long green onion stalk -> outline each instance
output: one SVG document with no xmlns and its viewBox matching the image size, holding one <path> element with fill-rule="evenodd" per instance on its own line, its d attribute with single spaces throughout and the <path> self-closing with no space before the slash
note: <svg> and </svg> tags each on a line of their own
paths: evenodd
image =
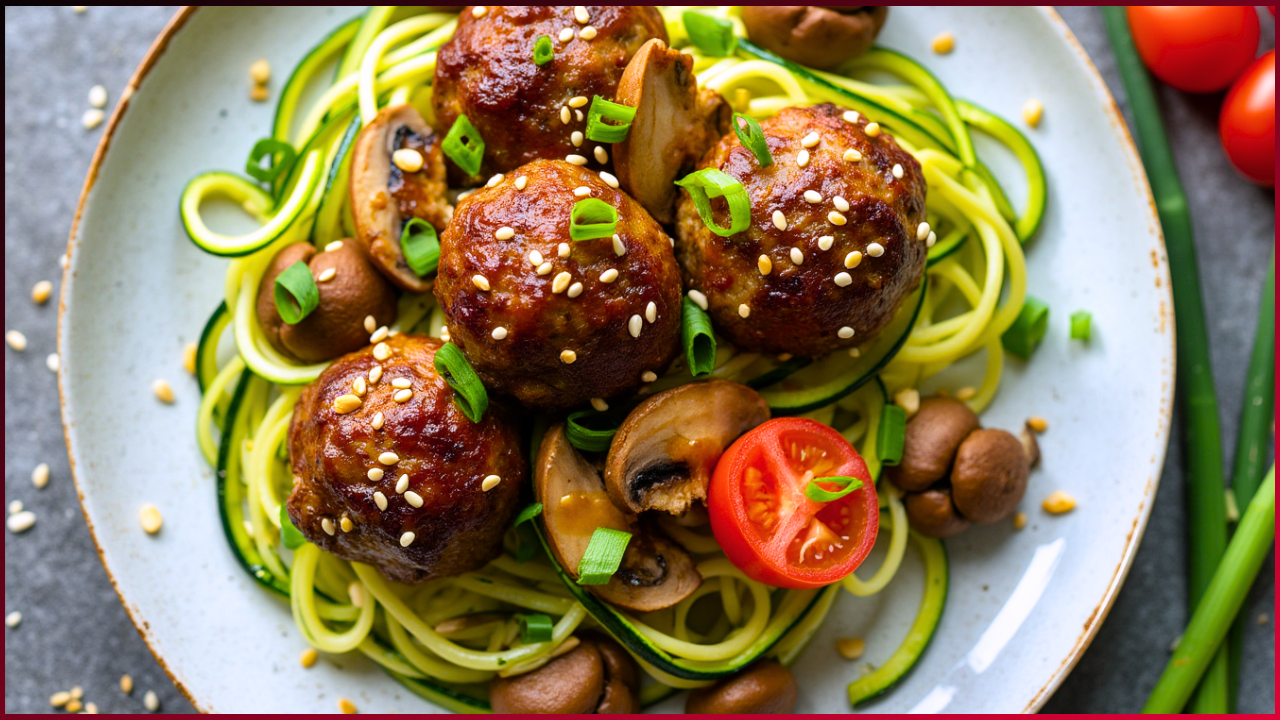
<svg viewBox="0 0 1280 720">
<path fill-rule="evenodd" d="M 1106 7 L 1103 12 L 1119 70 L 1132 109 L 1135 133 L 1151 186 L 1165 238 L 1171 274 L 1177 333 L 1178 391 L 1184 435 L 1189 543 L 1189 590 L 1191 606 L 1200 602 L 1227 546 L 1224 470 L 1217 402 L 1209 358 L 1209 342 L 1202 301 L 1193 234 L 1186 196 L 1180 182 L 1151 83 L 1134 46 L 1123 7 Z M 1198 712 L 1227 712 L 1227 659 L 1225 651 L 1218 653 L 1197 694 L 1193 709 Z"/>
</svg>

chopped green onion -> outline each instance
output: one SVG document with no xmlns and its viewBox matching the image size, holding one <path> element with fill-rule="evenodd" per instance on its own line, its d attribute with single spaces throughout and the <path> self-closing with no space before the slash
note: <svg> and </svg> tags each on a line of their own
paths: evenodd
<svg viewBox="0 0 1280 720">
<path fill-rule="evenodd" d="M 617 210 L 606 202 L 596 198 L 588 198 L 576 202 L 571 212 L 569 233 L 572 240 L 579 241 L 610 237 L 615 233 L 618 216 Z"/>
<path fill-rule="evenodd" d="M 741 113 L 734 113 L 732 120 L 732 127 L 743 146 L 751 151 L 756 157 L 761 168 L 766 168 L 773 164 L 773 159 L 762 130 L 757 121 Z"/>
<path fill-rule="evenodd" d="M 532 559 L 540 545 L 536 533 L 530 521 L 542 513 L 543 507 L 541 503 L 534 503 L 525 507 L 516 517 L 513 526 L 516 532 L 517 544 L 514 555 L 517 562 L 524 563 Z"/>
<path fill-rule="evenodd" d="M 603 452 L 609 449 L 612 440 L 618 429 L 619 423 L 618 419 L 614 414 L 598 412 L 591 410 L 584 410 L 569 414 L 566 421 L 567 435 L 570 442 L 575 448 L 587 452 Z M 603 429 L 588 427 L 588 421 L 594 421 L 589 424 L 608 426 Z"/>
<path fill-rule="evenodd" d="M 578 585 L 606 585 L 612 576 L 618 569 L 632 535 L 627 532 L 609 528 L 597 527 L 593 534 L 578 567 Z"/>
<path fill-rule="evenodd" d="M 539 614 L 519 615 L 519 627 L 521 640 L 526 645 L 551 641 L 553 637 L 553 624 L 549 615 L 538 613 Z"/>
<path fill-rule="evenodd" d="M 540 66 L 544 65 L 552 60 L 554 56 L 554 49 L 552 39 L 547 35 L 541 35 L 535 42 L 533 52 L 533 58 L 536 65 Z"/>
<path fill-rule="evenodd" d="M 682 340 L 688 366 L 692 375 L 696 377 L 709 373 L 715 368 L 716 344 L 709 315 L 690 299 L 685 297 L 682 306 Z"/>
<path fill-rule="evenodd" d="M 1020 312 L 1012 325 L 1002 336 L 1002 344 L 1009 353 L 1024 360 L 1028 359 L 1041 342 L 1046 332 L 1049 314 L 1049 307 L 1041 301 L 1028 295 Z"/>
<path fill-rule="evenodd" d="M 436 351 L 434 362 L 435 369 L 455 391 L 453 400 L 461 412 L 474 423 L 479 423 L 488 407 L 488 397 L 484 386 L 466 358 L 457 346 L 450 342 L 445 344 Z"/>
<path fill-rule="evenodd" d="M 689 192 L 700 218 L 713 233 L 723 237 L 727 237 L 745 230 L 750 223 L 751 209 L 749 196 L 741 182 L 717 168 L 705 168 L 689 175 L 674 183 Z M 728 204 L 730 215 L 730 228 L 723 228 L 713 222 L 710 199 L 723 196 Z"/>
<path fill-rule="evenodd" d="M 599 96 L 594 96 L 588 114 L 585 135 L 587 139 L 598 142 L 611 143 L 623 142 L 627 136 L 636 112 L 636 108 L 608 101 Z M 603 120 L 608 120 L 615 124 L 606 124 Z"/>
<path fill-rule="evenodd" d="M 307 264 L 299 260 L 278 275 L 274 284 L 274 297 L 276 306 L 280 316 L 287 324 L 293 325 L 300 322 L 318 307 L 320 298 L 318 288 Z"/>
<path fill-rule="evenodd" d="M 905 434 L 907 419 L 905 410 L 901 406 L 889 404 L 885 406 L 882 411 L 877 437 L 877 455 L 884 465 L 898 465 L 902 457 L 905 444 Z"/>
<path fill-rule="evenodd" d="M 400 242 L 402 251 L 409 268 L 420 277 L 426 277 L 436 272 L 440 256 L 440 248 L 437 232 L 431 224 L 420 218 L 412 218 L 404 225 Z"/>
<path fill-rule="evenodd" d="M 258 141 L 253 147 L 246 163 L 245 172 L 252 177 L 260 182 L 269 184 L 273 182 L 292 167 L 297 157 L 296 151 L 288 142 L 272 138 L 267 138 Z M 270 164 L 266 167 L 261 166 L 260 162 L 265 157 L 270 160 Z M 275 157 L 278 152 L 280 157 Z"/>
<path fill-rule="evenodd" d="M 1070 338 L 1088 342 L 1091 336 L 1091 323 L 1092 315 L 1087 311 L 1081 310 L 1073 313 L 1070 317 Z"/>
<path fill-rule="evenodd" d="M 535 518 L 541 514 L 544 506 L 540 503 L 532 503 L 524 508 L 516 517 L 512 526 L 518 526 Z"/>
<path fill-rule="evenodd" d="M 727 20 L 711 16 L 701 12 L 691 10 L 683 12 L 683 22 L 691 43 L 704 54 L 713 57 L 729 57 L 736 47 L 737 40 L 732 23 Z"/>
<path fill-rule="evenodd" d="M 306 538 L 301 532 L 292 522 L 287 511 L 286 505 L 282 503 L 279 510 L 279 516 L 283 543 L 287 549 L 293 550 L 299 548 L 307 542 Z"/>
<path fill-rule="evenodd" d="M 844 476 L 834 476 L 813 479 L 806 484 L 804 491 L 806 497 L 815 502 L 829 502 L 838 500 L 862 488 L 863 482 L 855 478 Z M 837 485 L 839 489 L 832 491 L 821 487 L 818 483 L 828 483 Z"/>
<path fill-rule="evenodd" d="M 478 174 L 485 148 L 485 144 L 481 135 L 465 115 L 459 115 L 451 127 L 442 144 L 442 151 L 448 157 L 461 169 L 466 173 L 473 176 Z"/>
</svg>

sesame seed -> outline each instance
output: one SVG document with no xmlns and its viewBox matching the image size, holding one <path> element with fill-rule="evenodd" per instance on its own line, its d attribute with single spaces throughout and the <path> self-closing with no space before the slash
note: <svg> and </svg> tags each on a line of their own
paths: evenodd
<svg viewBox="0 0 1280 720">
<path fill-rule="evenodd" d="M 835 275 L 834 280 L 837 285 L 841 287 L 847 287 L 853 282 L 850 274 L 846 272 L 841 272 Z"/>
<path fill-rule="evenodd" d="M 423 157 L 418 150 L 411 148 L 399 148 L 392 153 L 392 161 L 396 167 L 405 172 L 411 173 L 415 173 L 422 169 L 424 161 Z"/>
<path fill-rule="evenodd" d="M 352 382 L 352 393 L 358 396 L 364 396 L 367 390 L 367 381 L 364 376 L 359 376 Z"/>
<path fill-rule="evenodd" d="M 134 685 L 132 677 L 128 674 L 125 674 L 121 676 L 119 684 L 121 691 L 126 695 L 131 695 Z"/>
<path fill-rule="evenodd" d="M 772 260 L 766 255 L 761 254 L 758 259 L 757 264 L 760 274 L 766 276 L 772 272 Z"/>
<path fill-rule="evenodd" d="M 322 529 L 327 535 L 332 536 L 336 534 L 336 527 L 331 519 L 326 517 L 321 519 L 321 525 Z"/>
<path fill-rule="evenodd" d="M 514 185 L 518 191 L 523 191 L 527 185 L 528 178 L 522 175 L 518 177 L 515 181 Z"/>
<path fill-rule="evenodd" d="M 393 452 L 388 451 L 381 453 L 378 457 L 378 462 L 384 465 L 389 466 L 394 465 L 399 462 L 399 456 Z"/>
<path fill-rule="evenodd" d="M 864 131 L 867 136 L 873 138 L 879 136 L 881 129 L 878 123 L 874 122 L 870 122 L 865 126 Z"/>
<path fill-rule="evenodd" d="M 806 150 L 802 150 L 796 155 L 796 165 L 803 168 L 808 166 L 810 159 L 810 153 Z"/>
<path fill-rule="evenodd" d="M 90 88 L 88 95 L 88 101 L 91 106 L 97 108 L 103 108 L 107 104 L 108 98 L 108 93 L 105 87 L 101 85 L 96 85 Z M 265 80 L 261 82 L 267 82 Z"/>
<path fill-rule="evenodd" d="M 144 708 L 151 712 L 155 712 L 159 710 L 160 706 L 160 702 L 158 697 L 154 691 L 148 690 L 144 696 Z"/>
<path fill-rule="evenodd" d="M 56 707 L 64 707 L 71 699 L 70 693 L 65 691 L 61 691 L 51 695 L 50 702 L 51 706 Z"/>
<path fill-rule="evenodd" d="M 848 110 L 843 113 L 842 117 L 846 122 L 853 123 L 857 123 L 860 117 L 858 112 L 852 110 Z"/>
<path fill-rule="evenodd" d="M 498 240 L 509 240 L 513 238 L 515 234 L 514 228 L 504 226 L 495 231 L 494 237 Z"/>
<path fill-rule="evenodd" d="M 590 403 L 594 409 L 600 412 L 606 412 L 609 408 L 608 402 L 601 398 L 591 398 Z"/>
<path fill-rule="evenodd" d="M 977 389 L 971 386 L 966 386 L 957 391 L 955 396 L 957 400 L 964 402 L 972 399 L 977 395 Z"/>
<path fill-rule="evenodd" d="M 36 283 L 33 287 L 31 295 L 32 301 L 37 304 L 44 304 L 49 298 L 52 291 L 52 283 L 47 280 L 43 280 Z"/>
<path fill-rule="evenodd" d="M 198 350 L 198 344 L 195 342 L 189 342 L 184 346 L 183 353 L 183 367 L 188 373 L 195 374 Z"/>
<path fill-rule="evenodd" d="M 628 322 L 628 330 L 633 338 L 637 338 L 640 336 L 643 326 L 643 318 L 638 314 L 631 316 Z"/>
<path fill-rule="evenodd" d="M 649 383 L 656 381 L 658 376 L 655 372 L 651 371 L 644 371 L 641 375 L 642 382 Z"/>
<path fill-rule="evenodd" d="M 264 85 L 269 82 L 271 74 L 270 66 L 267 60 L 263 59 L 259 59 L 250 66 L 249 73 L 251 79 L 255 84 Z M 99 104 L 94 107 L 101 107 Z"/>
<path fill-rule="evenodd" d="M 553 265 L 549 262 L 542 262 L 536 269 L 536 274 L 540 276 L 544 276 L 548 274 L 553 270 Z"/>
<path fill-rule="evenodd" d="M 931 231 L 930 226 L 928 222 L 921 222 L 918 226 L 916 232 L 916 239 L 920 241 L 925 241 Z"/>
<path fill-rule="evenodd" d="M 579 36 L 584 40 L 592 40 L 597 36 L 597 32 L 596 28 L 590 25 L 587 25 L 580 30 Z"/>
<path fill-rule="evenodd" d="M 379 430 L 383 427 L 385 419 L 382 411 L 377 411 L 370 422 L 370 427 L 375 430 Z"/>
<path fill-rule="evenodd" d="M 502 480 L 500 476 L 491 474 L 485 477 L 482 482 L 481 487 L 482 491 L 487 492 L 498 486 Z"/>
<path fill-rule="evenodd" d="M 837 196 L 832 199 L 833 206 L 840 212 L 848 212 L 850 208 L 849 203 L 842 196 Z"/>
<path fill-rule="evenodd" d="M 571 154 L 566 156 L 565 161 L 576 166 L 582 166 L 586 165 L 588 161 L 586 157 L 576 154 Z"/>
<path fill-rule="evenodd" d="M 866 254 L 875 259 L 884 255 L 885 249 L 880 243 L 873 242 L 868 245 L 866 250 Z"/>
<path fill-rule="evenodd" d="M 169 383 L 163 379 L 156 379 L 152 385 L 153 393 L 158 400 L 167 404 L 172 404 L 175 400 L 174 393 Z"/>
<path fill-rule="evenodd" d="M 11 330 L 6 333 L 5 338 L 8 345 L 16 351 L 21 352 L 26 350 L 28 344 L 26 336 L 18 330 Z"/>
<path fill-rule="evenodd" d="M 905 388 L 894 395 L 894 403 L 905 410 L 908 417 L 911 417 L 918 413 L 920 406 L 920 395 L 919 391 L 913 388 Z"/>
<path fill-rule="evenodd" d="M 586 106 L 589 101 L 587 97 L 583 96 L 575 96 L 568 101 L 568 106 L 572 108 L 580 108 Z"/>
<path fill-rule="evenodd" d="M 892 175 L 897 179 L 902 179 L 904 176 L 904 170 L 901 164 L 895 164 L 892 169 Z"/>
<path fill-rule="evenodd" d="M 942 32 L 933 39 L 931 43 L 931 49 L 935 54 L 944 55 L 949 54 L 954 48 L 954 36 L 949 32 Z"/>
<path fill-rule="evenodd" d="M 590 14 L 585 6 L 575 6 L 574 11 L 575 20 L 581 24 L 586 24 L 590 19 Z"/>
<path fill-rule="evenodd" d="M 811 148 L 819 144 L 821 138 L 819 134 L 816 132 L 811 132 L 802 139 L 801 142 L 802 147 L 807 148 Z"/>
<path fill-rule="evenodd" d="M 544 259 L 541 253 L 537 250 L 533 250 L 528 254 L 527 258 L 532 265 L 537 266 L 543 263 Z"/>
<path fill-rule="evenodd" d="M 656 303 L 650 301 L 646 307 L 645 314 L 646 320 L 650 323 L 656 322 L 658 315 Z"/>
<path fill-rule="evenodd" d="M 16 514 L 10 516 L 7 521 L 8 528 L 12 533 L 19 534 L 28 530 L 36 524 L 36 517 L 33 512 L 25 510 Z"/>
<path fill-rule="evenodd" d="M 5 619 L 6 626 L 10 628 L 15 628 L 19 626 L 23 617 L 19 611 L 15 611 L 8 614 Z"/>
<path fill-rule="evenodd" d="M 50 469 L 47 463 L 41 463 L 34 468 L 32 474 L 32 483 L 35 488 L 40 489 L 44 488 L 48 484 L 50 473 Z"/>
<path fill-rule="evenodd" d="M 381 365 L 375 365 L 369 370 L 368 377 L 369 383 L 376 384 L 381 378 L 383 374 L 383 369 Z"/>
<path fill-rule="evenodd" d="M 47 354 L 45 361 L 46 366 L 51 372 L 58 373 L 60 366 L 60 356 L 56 353 Z"/>
<path fill-rule="evenodd" d="M 399 477 L 395 486 L 395 491 L 402 494 L 406 491 L 409 485 L 409 477 L 407 473 Z"/>
<path fill-rule="evenodd" d="M 785 215 L 779 210 L 774 210 L 772 214 L 772 224 L 779 230 L 785 231 L 787 229 L 788 225 Z"/>
<path fill-rule="evenodd" d="M 105 114 L 103 110 L 94 108 L 85 111 L 81 120 L 82 127 L 87 130 L 95 128 L 101 124 L 105 118 Z"/>
<path fill-rule="evenodd" d="M 708 300 L 705 294 L 700 291 L 695 289 L 690 289 L 687 294 L 690 299 L 704 311 L 708 310 Z"/>
<path fill-rule="evenodd" d="M 472 276 L 472 281 L 475 287 L 482 291 L 489 291 L 491 288 L 489 281 L 485 276 L 479 274 Z"/>
<path fill-rule="evenodd" d="M 377 322 L 373 315 L 367 315 L 363 322 L 363 327 L 367 332 L 372 333 L 377 327 Z"/>
<path fill-rule="evenodd" d="M 741 318 L 745 319 L 749 317 L 750 313 L 750 307 L 746 304 L 740 304 L 738 308 L 738 313 Z"/>
<path fill-rule="evenodd" d="M 487 11 L 487 7 L 483 6 L 475 6 L 472 10 L 472 16 L 475 18 L 479 18 L 484 16 Z"/>
<path fill-rule="evenodd" d="M 844 326 L 839 329 L 837 333 L 838 337 L 842 339 L 851 339 L 854 335 L 854 329 L 848 326 Z"/>
<path fill-rule="evenodd" d="M 560 118 L 563 124 L 567 124 L 571 122 L 572 118 L 570 109 L 566 106 L 562 106 L 560 112 Z M 563 32 L 562 34 L 562 40 L 563 38 Z"/>
<path fill-rule="evenodd" d="M 862 160 L 862 154 L 857 150 L 852 148 L 845 151 L 843 155 L 843 160 L 847 162 L 856 162 Z"/>
<path fill-rule="evenodd" d="M 391 353 L 390 347 L 384 342 L 380 342 L 374 346 L 373 353 L 374 358 L 379 361 L 385 361 L 390 357 Z"/>
<path fill-rule="evenodd" d="M 581 282 L 574 282 L 569 287 L 566 293 L 567 297 L 572 299 L 581 295 L 584 289 Z"/>
<path fill-rule="evenodd" d="M 500 326 L 495 328 L 491 332 L 492 339 L 500 341 L 505 339 L 508 335 L 508 329 Z"/>
<path fill-rule="evenodd" d="M 818 243 L 820 250 L 825 251 L 830 250 L 834 242 L 834 236 L 826 235 L 820 237 Z"/>
<path fill-rule="evenodd" d="M 354 525 L 350 518 L 344 515 L 340 520 L 339 525 L 342 532 L 350 532 L 354 527 Z"/>
<path fill-rule="evenodd" d="M 565 291 L 572 281 L 572 277 L 570 273 L 562 271 L 553 278 L 552 289 L 553 294 L 558 294 Z"/>
<path fill-rule="evenodd" d="M 346 698 L 339 698 L 338 703 L 338 708 L 342 714 L 357 714 L 358 710 L 352 701 Z M 402 546 L 406 547 L 413 541 L 413 532 L 404 534 L 409 537 L 407 544 L 402 535 L 401 542 Z M 475 14 L 473 10 L 473 15 Z"/>
<path fill-rule="evenodd" d="M 804 260 L 803 252 L 797 246 L 790 249 L 790 258 L 793 263 L 800 266 Z"/>
<path fill-rule="evenodd" d="M 926 244 L 927 248 L 932 248 L 936 244 L 937 240 L 936 233 L 931 231 L 928 236 L 926 240 Z"/>
<path fill-rule="evenodd" d="M 599 275 L 599 280 L 607 284 L 615 281 L 618 276 L 618 271 L 613 268 L 609 268 Z"/>
<path fill-rule="evenodd" d="M 599 163 L 604 164 L 609 161 L 608 154 L 604 147 L 599 145 L 594 148 L 593 153 L 595 158 Z"/>
<path fill-rule="evenodd" d="M 846 268 L 851 269 L 858 267 L 861 263 L 864 255 L 860 252 L 855 250 L 848 253 L 843 261 Z"/>
<path fill-rule="evenodd" d="M 408 504 L 415 508 L 419 508 L 423 506 L 424 502 L 423 498 L 420 495 L 413 491 L 407 491 L 402 494 Z"/>
<path fill-rule="evenodd" d="M 19 500 L 13 500 L 9 505 L 8 511 L 10 515 L 15 514 L 23 511 L 24 507 L 23 503 Z"/>
<path fill-rule="evenodd" d="M 603 182 L 611 188 L 618 189 L 620 186 L 618 179 L 613 175 L 604 171 L 600 171 L 599 176 Z"/>
<path fill-rule="evenodd" d="M 561 30 L 558 37 L 561 42 L 568 42 L 572 40 L 574 36 L 572 28 L 566 27 Z"/>
<path fill-rule="evenodd" d="M 324 252 L 334 252 L 340 249 L 344 246 L 344 242 L 340 240 L 336 240 L 338 241 L 333 241 L 325 245 Z"/>
<path fill-rule="evenodd" d="M 153 504 L 144 504 L 139 511 L 139 519 L 142 527 L 146 533 L 154 535 L 161 529 L 163 521 L 160 511 Z"/>
<path fill-rule="evenodd" d="M 571 253 L 571 248 L 569 244 L 563 242 L 558 244 L 557 253 L 560 258 L 568 258 Z"/>
<path fill-rule="evenodd" d="M 267 100 L 270 96 L 269 91 L 266 85 L 254 84 L 251 88 L 249 94 L 250 99 L 256 102 L 262 102 Z"/>
<path fill-rule="evenodd" d="M 851 347 L 848 351 L 848 355 L 852 358 L 858 358 L 861 356 L 861 352 L 860 348 L 856 347 Z"/>
<path fill-rule="evenodd" d="M 559 356 L 561 361 L 565 364 L 571 364 L 575 362 L 577 358 L 576 353 L 572 350 L 563 350 Z"/>
<path fill-rule="evenodd" d="M 382 468 L 374 467 L 367 470 L 367 477 L 370 481 L 377 482 L 381 481 L 385 476 L 385 472 Z"/>
<path fill-rule="evenodd" d="M 318 652 L 313 648 L 309 648 L 300 655 L 300 664 L 305 668 L 310 668 L 314 666 L 318 659 Z"/>
<path fill-rule="evenodd" d="M 821 194 L 813 190 L 806 190 L 803 195 L 806 202 L 813 204 L 820 203 L 823 199 Z"/>
<path fill-rule="evenodd" d="M 376 343 L 384 341 L 389 335 L 389 329 L 385 326 L 381 326 L 372 333 L 370 337 L 370 343 Z"/>
<path fill-rule="evenodd" d="M 486 184 L 486 187 L 490 188 L 494 187 L 503 181 L 504 177 L 505 177 L 503 173 L 498 173 L 490 177 Z"/>
<path fill-rule="evenodd" d="M 373 495 L 374 500 L 376 505 L 380 511 L 385 512 L 388 506 L 388 501 L 384 493 L 380 491 L 376 491 Z"/>
<path fill-rule="evenodd" d="M 844 215 L 837 211 L 833 211 L 828 214 L 828 221 L 833 224 L 841 227 L 847 223 L 847 219 Z"/>
<path fill-rule="evenodd" d="M 1043 114 L 1043 107 L 1040 101 L 1033 99 L 1026 101 L 1022 109 L 1022 116 L 1027 125 L 1032 128 L 1036 128 L 1040 124 Z"/>
<path fill-rule="evenodd" d="M 361 407 L 362 401 L 359 397 L 353 394 L 343 394 L 334 399 L 333 404 L 333 408 L 336 413 L 341 415 L 350 413 Z"/>
<path fill-rule="evenodd" d="M 583 198 L 589 196 L 591 193 L 591 189 L 585 186 L 581 186 L 574 189 L 574 193 L 575 197 Z"/>
<path fill-rule="evenodd" d="M 409 401 L 413 396 L 413 391 L 410 389 L 400 389 L 393 396 L 393 400 L 398 403 L 404 403 Z"/>
<path fill-rule="evenodd" d="M 404 389 L 412 387 L 412 382 L 409 378 L 401 377 L 399 378 L 395 378 L 391 383 L 394 388 L 400 389 Z"/>
<path fill-rule="evenodd" d="M 316 278 L 317 282 L 326 282 L 331 280 L 336 276 L 337 272 L 336 268 L 331 267 L 322 271 Z"/>
<path fill-rule="evenodd" d="M 615 234 L 612 239 L 614 252 L 616 256 L 620 257 L 624 255 L 626 251 L 626 248 L 619 235 Z"/>
</svg>

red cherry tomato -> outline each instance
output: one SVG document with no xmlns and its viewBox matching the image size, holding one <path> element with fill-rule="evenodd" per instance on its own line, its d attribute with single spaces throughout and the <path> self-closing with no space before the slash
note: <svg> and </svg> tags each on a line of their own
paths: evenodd
<svg viewBox="0 0 1280 720">
<path fill-rule="evenodd" d="M 856 450 L 834 429 L 805 418 L 779 418 L 766 422 L 739 438 L 719 459 L 709 487 L 708 507 L 713 533 L 730 560 L 750 578 L 775 587 L 814 588 L 832 584 L 854 571 L 870 552 L 878 531 L 878 500 L 866 465 Z M 835 501 L 817 502 L 805 496 L 805 488 L 812 479 L 839 476 L 861 479 L 863 486 Z M 836 485 L 819 483 L 823 489 L 838 490 Z"/>
<path fill-rule="evenodd" d="M 1183 91 L 1202 93 L 1225 89 L 1254 59 L 1258 47 L 1260 27 L 1256 11 L 1252 6 L 1128 6 L 1127 15 L 1134 41 L 1145 65 L 1162 81 Z"/>
<path fill-rule="evenodd" d="M 1254 183 L 1268 187 L 1275 187 L 1275 51 L 1271 50 L 1255 61 L 1233 85 L 1222 107 L 1220 118 L 1220 139 L 1229 160 L 1238 171 Z"/>
</svg>

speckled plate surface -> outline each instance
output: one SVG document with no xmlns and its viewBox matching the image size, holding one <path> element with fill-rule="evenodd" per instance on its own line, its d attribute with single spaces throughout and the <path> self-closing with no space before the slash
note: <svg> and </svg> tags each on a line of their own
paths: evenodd
<svg viewBox="0 0 1280 720">
<path fill-rule="evenodd" d="M 355 9 L 215 8 L 180 12 L 138 71 L 97 152 L 72 234 L 59 337 L 63 414 L 77 486 L 104 563 L 128 612 L 155 654 L 199 710 L 225 712 L 334 711 L 337 697 L 351 697 L 363 711 L 426 712 L 436 711 L 359 657 L 334 657 L 304 671 L 296 660 L 305 646 L 285 605 L 245 577 L 225 545 L 215 504 L 213 473 L 200 458 L 193 431 L 199 389 L 181 366 L 182 350 L 220 299 L 224 262 L 200 252 L 185 238 L 177 213 L 180 190 L 193 174 L 208 169 L 236 169 L 254 140 L 268 133 L 273 106 L 248 102 L 247 67 L 263 56 L 283 75 L 321 36 Z M 1043 228 L 1029 248 L 1030 292 L 1053 306 L 1048 338 L 1030 363 L 1009 362 L 1002 390 L 983 420 L 988 426 L 1017 428 L 1029 414 L 1048 417 L 1052 428 L 1040 439 L 1046 463 L 1033 475 L 1024 507 L 1031 521 L 1020 533 L 1007 523 L 976 528 L 948 543 L 953 583 L 943 621 L 921 664 L 899 687 L 867 707 L 876 711 L 1033 712 L 1047 699 L 1094 637 L 1125 576 L 1149 515 L 1168 438 L 1174 373 L 1173 322 L 1164 249 L 1140 162 L 1103 83 L 1065 26 L 1049 9 L 965 8 L 894 8 L 880 41 L 924 61 L 954 93 L 1012 119 L 1032 96 L 1045 106 L 1044 122 L 1030 135 L 1046 166 L 1051 194 Z M 903 576 L 885 594 L 862 601 L 842 593 L 821 634 L 796 666 L 801 688 L 800 711 L 846 712 L 845 683 L 892 652 L 910 622 L 922 587 L 919 563 L 910 551 Z M 1094 338 L 1088 346 L 1068 341 L 1067 314 L 1082 307 L 1094 313 Z M 1080 507 L 1068 516 L 1050 517 L 1038 509 L 1039 500 L 1057 488 L 1074 494 Z M 855 664 L 838 658 L 832 638 L 865 637 L 868 654 Z M 145 502 L 159 506 L 166 520 L 161 534 L 148 537 L 139 527 L 138 510 Z M 1019 203 L 1021 179 L 1008 157 L 991 161 Z M 946 57 L 931 54 L 928 41 L 944 29 L 956 35 L 956 50 Z M 149 388 L 155 378 L 169 378 L 178 398 L 172 406 L 157 403 Z M 661 709 L 680 710 L 678 697 Z"/>
</svg>

